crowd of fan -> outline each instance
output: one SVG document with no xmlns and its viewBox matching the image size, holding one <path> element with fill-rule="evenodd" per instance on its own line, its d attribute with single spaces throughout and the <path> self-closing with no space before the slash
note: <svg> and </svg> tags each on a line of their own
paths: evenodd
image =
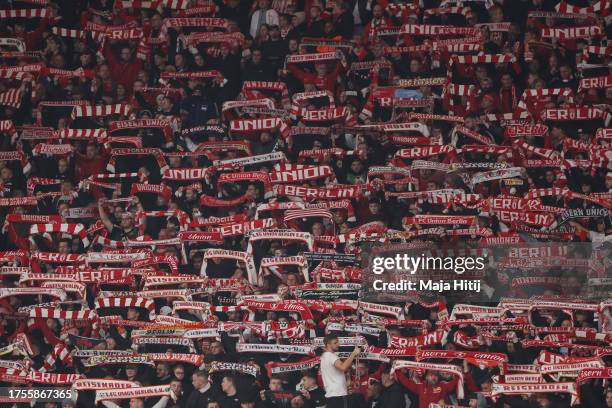
<svg viewBox="0 0 612 408">
<path fill-rule="evenodd" d="M 460 243 L 515 245 L 526 242 L 609 243 L 612 226 L 612 132 L 608 130 L 612 92 L 609 1 L 503 0 L 454 1 L 320 0 L 26 0 L 0 2 L 0 211 L 5 223 L 0 238 L 0 381 L 4 386 L 59 385 L 78 390 L 78 401 L 36 403 L 45 407 L 220 407 L 325 407 L 325 391 L 316 368 L 320 337 L 335 332 L 343 347 L 361 346 L 363 353 L 350 372 L 354 407 L 436 407 L 446 405 L 475 407 L 612 407 L 610 360 L 609 303 L 578 301 L 583 283 L 568 269 L 553 267 L 562 277 L 487 273 L 490 291 L 478 298 L 490 308 L 448 304 L 443 298 L 386 304 L 359 302 L 357 289 L 361 281 L 360 242 Z M 430 366 L 402 366 L 398 360 L 414 360 L 415 348 L 450 351 Z M 495 289 L 505 277 L 527 294 L 541 296 L 529 304 L 499 302 L 500 296 L 518 296 L 516 291 Z M 529 307 L 539 300 L 546 311 L 534 317 Z M 605 285 L 607 263 L 593 278 Z M 563 370 L 541 371 L 545 365 L 570 365 Z M 485 331 L 477 319 L 491 319 Z M 452 324 L 460 316 L 474 320 Z M 518 384 L 513 391 L 499 384 Z"/>
</svg>

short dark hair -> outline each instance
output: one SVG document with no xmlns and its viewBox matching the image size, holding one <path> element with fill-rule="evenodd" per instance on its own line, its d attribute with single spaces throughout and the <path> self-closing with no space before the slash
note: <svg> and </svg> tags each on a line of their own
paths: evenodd
<svg viewBox="0 0 612 408">
<path fill-rule="evenodd" d="M 208 373 L 206 371 L 202 370 L 198 370 L 193 374 L 199 377 L 207 380 L 209 377 Z"/>
<path fill-rule="evenodd" d="M 325 336 L 323 340 L 325 346 L 327 346 L 331 341 L 339 339 L 337 338 L 339 337 L 335 334 L 329 334 Z"/>
</svg>

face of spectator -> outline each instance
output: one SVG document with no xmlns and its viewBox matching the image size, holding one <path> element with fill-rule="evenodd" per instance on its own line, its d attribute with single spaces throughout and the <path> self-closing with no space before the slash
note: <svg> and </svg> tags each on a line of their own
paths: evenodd
<svg viewBox="0 0 612 408">
<path fill-rule="evenodd" d="M 196 257 L 198 258 L 194 258 L 193 261 L 194 270 L 199 272 L 201 268 L 202 264 L 202 258 L 200 257 Z"/>
<path fill-rule="evenodd" d="M 68 163 L 66 160 L 62 159 L 61 158 L 58 162 L 58 171 L 60 174 L 64 174 L 67 172 L 68 168 Z"/>
<path fill-rule="evenodd" d="M 86 150 L 86 155 L 87 159 L 92 160 L 92 159 L 96 158 L 98 151 L 96 146 L 94 145 L 87 145 Z"/>
<path fill-rule="evenodd" d="M 582 184 L 581 189 L 583 194 L 587 194 L 591 192 L 591 186 L 592 185 L 584 183 L 586 184 Z"/>
<path fill-rule="evenodd" d="M 210 347 L 211 354 L 216 355 L 222 354 L 223 350 L 221 343 L 217 342 L 213 342 Z"/>
<path fill-rule="evenodd" d="M 208 380 L 203 377 L 193 374 L 192 377 L 192 385 L 193 385 L 195 389 L 201 389 L 207 385 L 208 384 Z"/>
<path fill-rule="evenodd" d="M 339 350 L 339 343 L 338 339 L 332 339 L 326 346 L 330 351 L 335 352 Z"/>
<path fill-rule="evenodd" d="M 300 396 L 295 396 L 291 401 L 291 408 L 302 408 L 304 405 L 304 399 Z"/>
<path fill-rule="evenodd" d="M 252 60 L 254 64 L 260 64 L 262 60 L 262 55 L 261 51 L 257 50 L 254 50 L 252 54 Z"/>
<path fill-rule="evenodd" d="M 368 367 L 366 363 L 360 362 L 357 366 L 357 372 L 360 377 L 363 378 L 368 375 Z"/>
<path fill-rule="evenodd" d="M 11 169 L 7 167 L 5 167 L 0 170 L 0 176 L 4 182 L 9 181 L 12 179 L 13 175 L 13 173 Z"/>
<path fill-rule="evenodd" d="M 318 236 L 324 235 L 323 234 L 324 230 L 324 226 L 320 223 L 316 222 L 318 223 L 313 224 L 312 229 L 312 231 L 313 235 Z"/>
<path fill-rule="evenodd" d="M 144 408 L 144 403 L 142 400 L 138 399 L 131 399 L 130 402 L 130 408 Z"/>
<path fill-rule="evenodd" d="M 297 52 L 298 48 L 298 43 L 295 39 L 291 39 L 290 41 L 289 39 L 288 47 L 290 52 Z"/>
<path fill-rule="evenodd" d="M 205 62 L 203 58 L 200 54 L 196 54 L 194 58 L 194 61 L 197 66 L 204 66 Z"/>
<path fill-rule="evenodd" d="M 353 161 L 351 165 L 351 171 L 356 174 L 360 174 L 363 170 L 363 164 L 360 162 L 362 161 L 355 160 L 357 161 Z"/>
<path fill-rule="evenodd" d="M 53 37 L 49 37 L 47 41 L 48 48 L 50 49 L 52 53 L 56 53 L 59 51 L 60 45 Z"/>
<path fill-rule="evenodd" d="M 259 8 L 261 9 L 265 9 L 269 8 L 269 4 L 270 4 L 269 0 L 259 0 L 258 3 Z"/>
<path fill-rule="evenodd" d="M 381 382 L 384 387 L 389 387 L 393 385 L 394 381 L 394 377 L 391 375 L 387 373 L 383 373 L 381 376 Z"/>
<path fill-rule="evenodd" d="M 513 82 L 512 78 L 511 76 L 506 74 L 507 75 L 503 75 L 501 79 L 501 83 L 504 88 L 509 88 L 512 86 Z"/>
<path fill-rule="evenodd" d="M 606 394 L 606 405 L 608 408 L 612 408 L 612 391 L 608 391 Z"/>
<path fill-rule="evenodd" d="M 73 186 L 71 182 L 70 181 L 66 181 L 62 183 L 61 190 L 62 194 L 67 195 L 68 195 L 72 192 L 73 188 Z"/>
<path fill-rule="evenodd" d="M 136 375 L 137 371 L 133 366 L 132 368 L 131 366 L 126 369 L 126 374 L 128 378 L 134 378 Z"/>
<path fill-rule="evenodd" d="M 561 79 L 566 80 L 567 80 L 571 79 L 572 73 L 572 71 L 570 67 L 565 65 L 561 67 L 559 72 L 560 72 Z"/>
<path fill-rule="evenodd" d="M 482 100 L 481 104 L 481 108 L 486 112 L 490 111 L 494 106 L 493 99 L 492 97 L 489 97 L 489 95 L 485 95 L 485 96 Z"/>
<path fill-rule="evenodd" d="M 294 286 L 298 284 L 299 283 L 296 275 L 294 274 L 288 274 L 287 277 L 287 285 L 290 286 Z"/>
<path fill-rule="evenodd" d="M 179 168 L 181 165 L 181 157 L 174 156 L 170 156 L 168 160 L 168 163 L 171 168 Z"/>
<path fill-rule="evenodd" d="M 318 75 L 322 76 L 327 74 L 327 65 L 324 63 L 317 63 L 319 64 L 315 64 L 315 71 L 316 71 Z"/>
<path fill-rule="evenodd" d="M 226 393 L 233 392 L 234 388 L 234 384 L 233 383 L 228 377 L 224 377 L 221 384 L 222 391 Z"/>
<path fill-rule="evenodd" d="M 541 394 L 536 397 L 536 399 L 539 408 L 546 408 L 550 407 L 550 401 L 548 397 L 542 394 Z"/>
<path fill-rule="evenodd" d="M 122 84 L 118 84 L 116 90 L 116 92 L 117 98 L 121 99 L 125 97 L 126 95 L 126 88 Z"/>
<path fill-rule="evenodd" d="M 375 383 L 369 383 L 367 389 L 367 394 L 368 400 L 371 400 L 377 397 L 378 397 L 379 393 L 378 387 L 380 386 L 373 384 Z"/>
<path fill-rule="evenodd" d="M 308 376 L 304 376 L 306 377 L 303 377 L 303 382 L 304 388 L 308 390 L 317 387 L 317 384 L 316 379 L 312 378 Z"/>
<path fill-rule="evenodd" d="M 264 143 L 269 143 L 272 141 L 272 137 L 270 133 L 268 132 L 262 132 L 260 136 L 260 142 L 266 144 Z"/>
<path fill-rule="evenodd" d="M 126 47 L 121 49 L 121 53 L 120 54 L 121 58 L 124 62 L 128 62 L 130 60 L 131 56 L 131 52 L 129 48 Z"/>
<path fill-rule="evenodd" d="M 129 308 L 127 314 L 128 321 L 129 320 L 136 320 L 139 318 L 139 314 L 137 310 L 133 308 Z"/>
<path fill-rule="evenodd" d="M 480 65 L 476 67 L 475 71 L 475 75 L 477 79 L 477 80 L 481 80 L 487 76 L 487 71 L 485 67 L 481 65 Z"/>
<path fill-rule="evenodd" d="M 177 68 L 182 67 L 184 67 L 185 63 L 185 62 L 184 58 L 182 54 L 177 54 L 175 57 L 175 64 Z"/>
<path fill-rule="evenodd" d="M 169 373 L 168 367 L 164 364 L 159 364 L 156 369 L 156 374 L 158 378 L 162 378 L 167 376 Z"/>
<path fill-rule="evenodd" d="M 502 9 L 499 7 L 492 7 L 489 12 L 491 19 L 492 22 L 503 22 L 504 17 L 503 14 Z"/>
<path fill-rule="evenodd" d="M 277 392 L 281 391 L 282 389 L 282 383 L 280 379 L 274 378 L 272 379 L 271 379 L 269 387 L 270 391 Z"/>
<path fill-rule="evenodd" d="M 491 78 L 487 77 L 485 78 L 483 78 L 481 87 L 482 87 L 483 90 L 489 90 L 493 88 L 493 82 Z"/>
<path fill-rule="evenodd" d="M 415 73 L 419 73 L 421 70 L 421 64 L 419 60 L 415 59 L 412 59 L 410 63 L 410 72 Z"/>
<path fill-rule="evenodd" d="M 267 25 L 263 24 L 260 28 L 259 33 L 259 37 L 264 38 L 264 39 L 268 37 L 269 31 L 269 29 Z"/>
<path fill-rule="evenodd" d="M 61 54 L 57 54 L 53 56 L 51 60 L 51 66 L 55 67 L 56 68 L 64 68 L 65 64 L 65 62 L 64 58 Z"/>
<path fill-rule="evenodd" d="M 166 228 L 162 228 L 159 232 L 159 239 L 166 239 L 170 238 L 170 233 L 168 233 L 168 229 Z"/>
<path fill-rule="evenodd" d="M 272 26 L 269 31 L 269 32 L 271 39 L 276 40 L 278 40 L 280 37 L 280 30 L 278 26 Z"/>
<path fill-rule="evenodd" d="M 181 382 L 177 380 L 173 380 L 172 382 L 171 380 L 170 386 L 173 392 L 178 396 L 182 394 L 182 384 Z"/>
<path fill-rule="evenodd" d="M 70 245 L 65 241 L 60 241 L 58 247 L 58 252 L 64 254 L 66 254 L 70 252 Z"/>
<path fill-rule="evenodd" d="M 92 63 L 92 59 L 90 54 L 81 54 L 79 58 L 80 62 L 81 62 L 81 66 L 87 66 Z"/>
<path fill-rule="evenodd" d="M 165 111 L 169 111 L 171 110 L 173 105 L 171 100 L 169 100 L 171 99 L 166 97 L 162 99 L 161 104 L 161 108 Z"/>
<path fill-rule="evenodd" d="M 134 224 L 133 217 L 131 214 L 126 212 L 122 214 L 121 218 L 120 225 L 124 230 L 128 230 L 132 228 Z"/>
<path fill-rule="evenodd" d="M 376 215 L 379 214 L 380 208 L 380 207 L 379 203 L 373 202 L 374 203 L 369 203 L 368 207 L 370 212 L 372 215 Z"/>
<path fill-rule="evenodd" d="M 252 184 L 251 184 L 247 187 L 246 194 L 249 196 L 253 198 L 256 198 L 258 195 L 258 190 L 256 186 Z"/>
<path fill-rule="evenodd" d="M 154 14 L 151 19 L 151 25 L 153 29 L 157 30 L 161 28 L 162 23 L 162 19 L 160 15 L 158 14 Z"/>
<path fill-rule="evenodd" d="M 377 4 L 376 4 L 372 10 L 374 18 L 378 19 L 383 17 L 384 10 L 383 9 L 381 5 Z"/>
<path fill-rule="evenodd" d="M 433 385 L 437 384 L 439 380 L 439 378 L 437 374 L 433 372 L 429 371 L 431 372 L 427 372 L 425 379 L 428 384 Z"/>
<path fill-rule="evenodd" d="M 116 343 L 115 339 L 111 337 L 107 337 L 105 340 L 107 350 L 112 350 L 116 347 Z"/>
</svg>

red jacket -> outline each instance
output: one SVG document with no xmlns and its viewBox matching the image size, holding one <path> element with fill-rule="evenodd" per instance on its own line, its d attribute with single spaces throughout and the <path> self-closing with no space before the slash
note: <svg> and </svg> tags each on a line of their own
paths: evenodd
<svg viewBox="0 0 612 408">
<path fill-rule="evenodd" d="M 102 51 L 110 70 L 112 79 L 120 84 L 124 85 L 126 89 L 131 90 L 134 82 L 136 81 L 139 71 L 142 70 L 143 65 L 143 61 L 137 58 L 130 62 L 123 62 L 117 59 L 106 43 Z"/>
<path fill-rule="evenodd" d="M 419 408 L 428 408 L 430 404 L 434 403 L 436 404 L 445 399 L 447 395 L 455 391 L 457 385 L 458 379 L 456 378 L 448 382 L 444 381 L 440 382 L 435 386 L 423 383 L 416 383 L 400 370 L 395 371 L 397 380 L 405 387 L 413 393 L 418 395 L 419 401 Z"/>
<path fill-rule="evenodd" d="M 302 70 L 293 64 L 289 64 L 288 69 L 295 77 L 305 83 L 314 84 L 318 90 L 327 90 L 336 95 L 337 80 L 339 72 L 338 68 L 334 69 L 334 71 L 323 76 L 320 76 L 316 73 L 309 73 Z"/>
<path fill-rule="evenodd" d="M 25 32 L 15 36 L 24 41 L 26 45 L 26 50 L 34 50 L 39 48 L 42 38 L 42 33 L 47 29 L 48 23 L 48 19 L 42 19 L 39 27 L 34 30 L 29 32 Z"/>
<path fill-rule="evenodd" d="M 87 178 L 93 174 L 103 173 L 105 171 L 106 165 L 108 158 L 103 154 L 99 155 L 93 159 L 87 159 L 86 156 L 76 151 L 76 162 L 75 175 L 77 180 L 81 180 Z"/>
</svg>

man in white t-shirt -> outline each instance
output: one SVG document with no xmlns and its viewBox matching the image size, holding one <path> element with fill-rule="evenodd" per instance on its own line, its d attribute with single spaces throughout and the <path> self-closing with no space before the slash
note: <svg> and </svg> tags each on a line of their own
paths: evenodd
<svg viewBox="0 0 612 408">
<path fill-rule="evenodd" d="M 343 361 L 335 354 L 339 349 L 339 341 L 336 335 L 330 334 L 324 338 L 324 344 L 325 350 L 321 357 L 321 365 L 320 363 L 322 377 L 325 390 L 326 404 L 327 408 L 348 408 L 348 394 L 347 383 L 345 374 L 351 367 L 353 361 L 361 351 L 359 347 L 356 347 L 348 358 Z"/>
</svg>

